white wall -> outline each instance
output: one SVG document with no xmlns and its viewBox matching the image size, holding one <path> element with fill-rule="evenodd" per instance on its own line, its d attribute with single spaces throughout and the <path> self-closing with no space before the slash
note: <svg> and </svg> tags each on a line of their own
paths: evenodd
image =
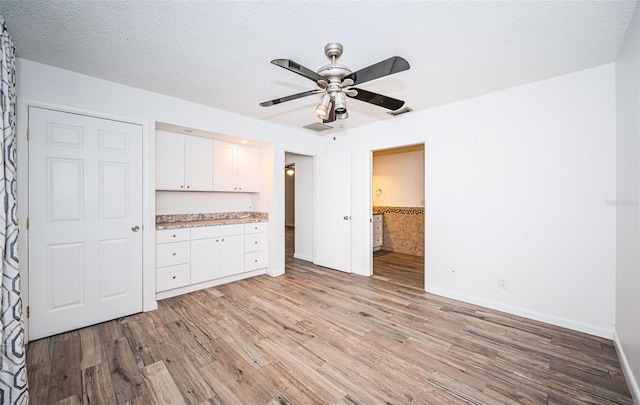
<svg viewBox="0 0 640 405">
<path fill-rule="evenodd" d="M 294 203 L 295 219 L 295 244 L 294 257 L 300 259 L 308 261 L 313 261 L 313 179 L 313 157 L 292 153 L 286 153 L 286 159 L 287 163 L 294 163 L 296 172 L 294 177 L 295 185 L 295 199 Z"/>
<path fill-rule="evenodd" d="M 425 143 L 426 249 L 426 287 L 427 291 L 611 338 L 614 320 L 615 241 L 615 210 L 604 203 L 615 196 L 615 85 L 614 65 L 610 64 L 498 92 L 421 112 L 416 112 L 347 132 L 334 142 L 325 139 L 323 150 L 348 149 L 352 151 L 352 227 L 352 271 L 367 275 L 371 266 L 369 212 L 371 205 L 370 183 L 370 151 L 408 144 Z M 498 289 L 499 278 L 508 278 L 509 290 Z M 452 268 L 456 269 L 456 278 L 449 275 Z"/>
<path fill-rule="evenodd" d="M 373 206 L 402 207 L 424 207 L 424 149 L 417 146 L 410 148 L 403 148 L 374 152 L 372 168 L 372 192 Z"/>
<path fill-rule="evenodd" d="M 619 356 L 636 403 L 640 403 L 640 222 L 639 204 L 640 198 L 640 9 L 637 8 L 628 30 L 616 64 L 617 128 L 617 154 L 616 169 L 617 173 L 616 210 L 616 315 L 615 338 Z"/>
<path fill-rule="evenodd" d="M 294 150 L 313 155 L 317 149 L 318 138 L 315 134 L 284 128 L 201 105 L 36 63 L 18 58 L 17 64 L 18 133 L 25 134 L 28 123 L 27 105 L 43 106 L 143 124 L 144 148 L 143 164 L 145 177 L 144 186 L 144 274 L 145 280 L 144 309 L 155 308 L 155 152 L 154 133 L 156 122 L 161 122 L 270 143 L 263 150 L 262 170 L 263 184 L 272 184 L 272 188 L 261 192 L 258 197 L 252 196 L 253 205 L 257 211 L 268 212 L 270 221 L 269 234 L 269 274 L 275 275 L 284 273 L 284 209 L 283 205 L 284 185 L 281 174 L 284 163 L 284 150 Z M 27 246 L 26 232 L 23 228 L 26 216 L 26 176 L 19 176 L 18 190 L 20 202 L 21 246 Z M 20 137 L 18 148 L 20 173 L 27 173 L 27 147 L 24 137 Z M 24 280 L 28 280 L 26 248 L 22 248 L 20 257 Z M 28 292 L 25 281 L 25 299 L 28 303 Z"/>
</svg>

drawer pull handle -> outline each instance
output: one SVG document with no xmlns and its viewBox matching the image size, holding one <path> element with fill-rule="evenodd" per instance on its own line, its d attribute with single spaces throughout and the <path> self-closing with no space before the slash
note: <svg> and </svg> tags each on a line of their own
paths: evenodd
<svg viewBox="0 0 640 405">
<path fill-rule="evenodd" d="M 258 260 L 257 259 L 254 260 L 257 264 Z"/>
<path fill-rule="evenodd" d="M 176 279 L 176 276 L 172 276 L 172 279 Z"/>
<path fill-rule="evenodd" d="M 175 252 L 171 254 L 174 256 L 177 254 Z"/>
<path fill-rule="evenodd" d="M 171 236 L 174 238 L 177 236 L 175 234 Z"/>
<path fill-rule="evenodd" d="M 256 242 L 255 240 L 254 244 L 258 244 L 257 240 Z"/>
</svg>

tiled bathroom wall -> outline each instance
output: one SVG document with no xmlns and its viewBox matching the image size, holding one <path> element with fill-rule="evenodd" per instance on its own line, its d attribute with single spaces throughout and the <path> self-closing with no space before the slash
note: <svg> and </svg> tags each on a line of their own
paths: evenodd
<svg viewBox="0 0 640 405">
<path fill-rule="evenodd" d="M 383 213 L 383 241 L 382 250 L 390 251 L 420 256 L 424 256 L 424 236 L 425 230 L 424 211 L 424 207 L 385 207 L 377 206 L 373 208 L 373 213 Z"/>
</svg>

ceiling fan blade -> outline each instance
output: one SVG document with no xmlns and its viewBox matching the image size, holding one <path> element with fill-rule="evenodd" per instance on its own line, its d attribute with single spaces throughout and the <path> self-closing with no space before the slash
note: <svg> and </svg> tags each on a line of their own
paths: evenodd
<svg viewBox="0 0 640 405">
<path fill-rule="evenodd" d="M 326 119 L 323 119 L 323 123 L 327 123 L 334 122 L 336 119 L 335 108 L 335 104 L 336 103 L 332 102 L 330 111 Z"/>
<path fill-rule="evenodd" d="M 350 79 L 353 80 L 356 85 L 382 77 L 400 72 L 410 68 L 409 64 L 403 57 L 395 56 L 345 76 L 342 80 Z"/>
<path fill-rule="evenodd" d="M 311 95 L 323 92 L 325 91 L 322 89 L 315 89 L 313 90 L 307 91 L 272 100 L 260 103 L 260 106 L 265 107 L 272 106 L 276 104 L 279 104 L 284 102 L 293 100 Z"/>
<path fill-rule="evenodd" d="M 291 71 L 300 75 L 315 82 L 320 81 L 328 82 L 328 80 L 324 77 L 313 71 L 291 60 L 287 59 L 276 59 L 271 61 L 272 64 L 276 65 Z"/>
<path fill-rule="evenodd" d="M 356 96 L 351 96 L 347 93 L 348 96 L 355 99 L 369 103 L 391 110 L 397 110 L 404 105 L 404 101 L 396 99 L 386 96 L 375 93 L 357 88 L 352 88 L 348 90 L 356 90 L 357 92 Z"/>
</svg>

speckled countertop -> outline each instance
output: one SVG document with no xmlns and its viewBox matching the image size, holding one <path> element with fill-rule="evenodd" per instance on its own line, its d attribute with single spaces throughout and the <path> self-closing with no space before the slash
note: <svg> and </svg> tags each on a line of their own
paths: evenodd
<svg viewBox="0 0 640 405">
<path fill-rule="evenodd" d="M 220 225 L 247 223 L 264 222 L 268 222 L 268 213 L 252 212 L 228 212 L 224 213 L 212 213 L 190 214 L 166 215 L 156 215 L 156 230 L 167 229 L 174 229 L 192 227 L 196 227 Z"/>
</svg>

